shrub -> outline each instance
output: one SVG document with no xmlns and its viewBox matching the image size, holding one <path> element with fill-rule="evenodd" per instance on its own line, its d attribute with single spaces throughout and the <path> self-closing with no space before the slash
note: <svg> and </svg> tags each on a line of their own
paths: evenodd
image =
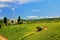
<svg viewBox="0 0 60 40">
<path fill-rule="evenodd" d="M 19 24 L 22 24 L 24 22 L 19 22 Z"/>
<path fill-rule="evenodd" d="M 42 28 L 40 27 L 36 27 L 37 31 L 36 29 L 37 32 L 42 30 Z"/>
<path fill-rule="evenodd" d="M 0 29 L 2 27 L 1 23 L 0 25 Z"/>
</svg>

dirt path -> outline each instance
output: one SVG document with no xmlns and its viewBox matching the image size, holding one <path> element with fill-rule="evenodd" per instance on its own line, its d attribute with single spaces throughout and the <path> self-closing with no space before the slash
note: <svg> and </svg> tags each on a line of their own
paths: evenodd
<svg viewBox="0 0 60 40">
<path fill-rule="evenodd" d="M 21 40 L 22 40 L 27 37 L 32 35 L 37 32 L 35 31 L 33 32 L 32 32 L 22 37 Z M 43 28 L 42 30 L 47 30 L 47 28 Z M 38 32 L 39 32 L 39 31 L 38 30 Z"/>
<path fill-rule="evenodd" d="M 0 40 L 9 40 L 7 38 L 2 35 L 0 35 Z"/>
</svg>

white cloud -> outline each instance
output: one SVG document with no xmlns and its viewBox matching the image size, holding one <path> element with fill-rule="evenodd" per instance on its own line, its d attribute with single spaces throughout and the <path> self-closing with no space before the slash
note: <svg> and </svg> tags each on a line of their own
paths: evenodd
<svg viewBox="0 0 60 40">
<path fill-rule="evenodd" d="M 55 18 L 53 17 L 46 17 L 49 18 Z"/>
<path fill-rule="evenodd" d="M 40 18 L 45 18 L 42 16 L 40 16 Z"/>
<path fill-rule="evenodd" d="M 48 18 L 59 18 L 60 16 L 27 16 L 28 19 L 37 19 Z"/>
<path fill-rule="evenodd" d="M 59 18 L 60 16 L 51 16 L 54 18 Z"/>
<path fill-rule="evenodd" d="M 40 17 L 36 16 L 27 16 L 28 19 L 38 19 Z"/>
<path fill-rule="evenodd" d="M 0 4 L 0 8 L 6 7 L 10 7 L 8 5 L 4 4 Z"/>
<path fill-rule="evenodd" d="M 59 18 L 60 16 L 56 16 L 56 18 Z"/>
<path fill-rule="evenodd" d="M 0 16 L 0 19 L 3 19 L 5 17 Z"/>
<path fill-rule="evenodd" d="M 42 16 L 27 16 L 28 19 L 39 19 L 46 18 L 50 18 L 46 16 L 44 16 L 46 17 Z"/>
<path fill-rule="evenodd" d="M 20 3 L 21 4 L 32 2 L 35 2 L 39 0 L 18 0 Z"/>
<path fill-rule="evenodd" d="M 13 11 L 16 9 L 13 7 L 12 10 Z"/>
<path fill-rule="evenodd" d="M 0 2 L 16 2 L 22 4 L 33 2 L 40 1 L 44 1 L 42 0 L 0 0 Z"/>
<path fill-rule="evenodd" d="M 16 0 L 0 0 L 0 2 L 14 2 Z"/>
<path fill-rule="evenodd" d="M 45 18 L 59 18 L 60 16 L 45 16 Z"/>
<path fill-rule="evenodd" d="M 0 2 L 19 2 L 21 4 L 32 2 L 38 1 L 40 0 L 0 0 Z"/>
<path fill-rule="evenodd" d="M 27 3 L 36 1 L 38 0 L 0 0 L 0 8 L 7 7 L 11 5 L 9 4 L 5 4 L 10 2 L 11 3 L 16 3 L 21 5 Z M 13 10 L 15 10 L 14 7 Z M 3 4 L 2 5 L 2 3 L 3 3 Z"/>
<path fill-rule="evenodd" d="M 54 16 L 46 16 L 43 18 L 54 18 Z"/>
<path fill-rule="evenodd" d="M 10 3 L 9 2 L 14 4 L 15 3 L 22 5 L 23 4 L 34 2 L 41 1 L 45 1 L 43 0 L 0 0 L 0 8 L 7 7 L 14 7 L 11 5 L 6 3 Z M 41 10 L 36 9 L 31 11 L 36 11 L 37 12 Z M 14 8 L 11 10 L 16 10 Z M 1 4 L 2 3 L 4 4 Z"/>
<path fill-rule="evenodd" d="M 39 12 L 41 10 L 37 9 L 32 9 L 33 12 Z"/>
<path fill-rule="evenodd" d="M 38 19 L 45 18 L 43 16 L 27 16 L 28 19 Z"/>
</svg>

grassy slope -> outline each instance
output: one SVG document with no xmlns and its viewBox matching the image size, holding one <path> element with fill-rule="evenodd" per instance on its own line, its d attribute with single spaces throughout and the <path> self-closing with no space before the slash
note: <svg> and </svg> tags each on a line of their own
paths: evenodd
<svg viewBox="0 0 60 40">
<path fill-rule="evenodd" d="M 2 28 L 0 28 L 0 34 L 2 34 L 9 38 L 9 40 L 17 40 L 18 39 L 19 40 L 20 39 L 25 35 L 33 31 L 35 27 L 35 24 L 22 24 L 20 25 L 15 25 L 5 26 Z"/>
<path fill-rule="evenodd" d="M 51 23 L 43 23 L 42 26 L 46 25 L 48 28 L 47 30 L 44 30 L 40 32 L 34 33 L 36 34 L 30 35 L 30 36 L 25 38 L 24 40 L 60 40 L 60 22 L 55 22 Z"/>
<path fill-rule="evenodd" d="M 38 26 L 47 26 L 49 28 L 46 30 L 42 30 L 44 31 L 37 32 L 32 35 L 28 35 L 30 36 L 24 38 L 23 40 L 54 40 L 58 39 L 59 40 L 60 38 L 60 23 L 59 21 L 57 25 L 57 21 L 56 23 L 54 22 L 52 23 L 41 23 L 31 24 L 27 24 L 15 25 L 11 25 L 6 27 L 5 25 L 3 28 L 0 28 L 0 34 L 2 34 L 6 36 L 6 38 L 7 36 L 9 40 L 21 40 L 21 38 L 28 34 L 32 32 L 34 32 L 34 31 L 37 25 Z"/>
</svg>

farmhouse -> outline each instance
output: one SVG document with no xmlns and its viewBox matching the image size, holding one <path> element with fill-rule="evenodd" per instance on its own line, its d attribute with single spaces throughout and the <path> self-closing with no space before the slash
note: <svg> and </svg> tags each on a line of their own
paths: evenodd
<svg viewBox="0 0 60 40">
<path fill-rule="evenodd" d="M 17 22 L 17 20 L 16 19 L 12 19 L 12 20 L 7 21 L 12 24 L 16 24 Z M 21 20 L 20 22 L 23 22 L 21 23 L 26 24 L 28 22 L 24 21 Z"/>
<path fill-rule="evenodd" d="M 14 24 L 18 23 L 17 22 L 17 20 L 15 19 L 11 19 L 13 20 L 9 20 L 8 22 Z"/>
</svg>

